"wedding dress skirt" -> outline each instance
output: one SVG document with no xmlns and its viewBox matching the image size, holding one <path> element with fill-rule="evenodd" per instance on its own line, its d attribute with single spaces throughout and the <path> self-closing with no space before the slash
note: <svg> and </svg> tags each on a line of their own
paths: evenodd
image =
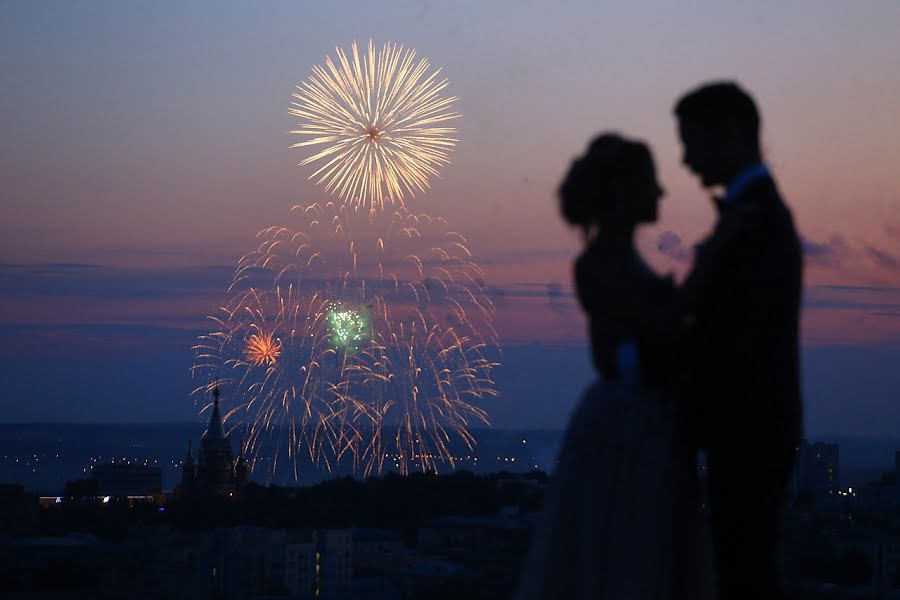
<svg viewBox="0 0 900 600">
<path fill-rule="evenodd" d="M 620 383 L 600 380 L 588 388 L 571 419 L 558 459 L 558 466 L 538 522 L 520 582 L 518 600 L 572 599 L 663 600 L 682 598 L 705 600 L 713 598 L 711 543 L 705 515 L 700 508 L 695 461 L 679 438 L 671 405 L 659 392 L 642 385 L 636 375 L 626 375 Z"/>
</svg>

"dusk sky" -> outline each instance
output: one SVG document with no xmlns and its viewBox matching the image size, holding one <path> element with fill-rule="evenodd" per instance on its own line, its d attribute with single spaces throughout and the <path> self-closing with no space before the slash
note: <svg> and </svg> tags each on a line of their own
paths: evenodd
<svg viewBox="0 0 900 600">
<path fill-rule="evenodd" d="M 568 164 L 597 132 L 613 128 L 652 145 L 665 195 L 659 223 L 640 232 L 641 251 L 657 270 L 683 276 L 693 246 L 713 223 L 708 195 L 682 166 L 671 106 L 683 92 L 708 79 L 734 78 L 753 93 L 762 111 L 764 151 L 803 237 L 806 256 L 803 354 L 807 433 L 811 438 L 833 435 L 894 435 L 900 415 L 900 27 L 900 2 L 887 1 L 679 2 L 477 2 L 105 3 L 3 2 L 0 6 L 0 190 L 3 214 L 0 225 L 0 421 L 168 421 L 196 419 L 191 345 L 223 297 L 239 257 L 253 248 L 260 228 L 291 221 L 290 207 L 331 198 L 313 183 L 289 132 L 297 122 L 288 112 L 294 86 L 338 46 L 347 49 L 353 41 L 400 42 L 442 69 L 458 102 L 458 146 L 429 191 L 406 201 L 411 210 L 443 217 L 464 236 L 488 278 L 503 355 L 496 377 L 501 396 L 485 405 L 496 427 L 562 428 L 583 387 L 591 380 L 584 320 L 572 296 L 571 263 L 582 242 L 558 217 L 555 190 Z"/>
</svg>

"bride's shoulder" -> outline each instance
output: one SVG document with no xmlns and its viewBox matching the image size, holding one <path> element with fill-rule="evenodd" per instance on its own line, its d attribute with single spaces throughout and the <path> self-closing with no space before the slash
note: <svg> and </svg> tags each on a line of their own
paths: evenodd
<svg viewBox="0 0 900 600">
<path fill-rule="evenodd" d="M 597 237 L 589 243 L 575 261 L 576 274 L 589 274 L 594 279 L 606 276 L 619 276 L 622 272 L 634 268 L 633 256 L 627 250 L 609 242 L 601 237 Z"/>
</svg>

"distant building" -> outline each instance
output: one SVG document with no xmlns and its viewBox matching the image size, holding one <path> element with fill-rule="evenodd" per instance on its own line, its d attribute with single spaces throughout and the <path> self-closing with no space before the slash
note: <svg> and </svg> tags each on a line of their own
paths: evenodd
<svg viewBox="0 0 900 600">
<path fill-rule="evenodd" d="M 895 466 L 893 470 L 884 472 L 879 480 L 865 484 L 860 491 L 859 504 L 861 508 L 870 509 L 890 509 L 900 506 L 900 470 L 900 452 L 895 452 Z"/>
<path fill-rule="evenodd" d="M 155 574 L 148 582 L 147 591 L 152 591 L 158 598 L 215 598 L 221 600 L 243 600 L 249 598 L 333 599 L 350 597 L 352 560 L 349 530 L 280 529 L 252 526 L 236 526 L 196 532 L 174 530 L 165 526 L 134 530 L 132 540 L 136 548 L 145 559 L 146 573 Z"/>
<path fill-rule="evenodd" d="M 371 528 L 355 528 L 352 535 L 353 543 L 353 569 L 354 575 L 363 576 L 378 576 L 407 567 L 416 560 L 416 553 L 406 548 L 399 533 L 395 531 Z"/>
<path fill-rule="evenodd" d="M 0 598 L 120 598 L 145 597 L 134 594 L 142 585 L 140 574 L 144 558 L 128 544 L 103 541 L 85 533 L 71 533 L 65 537 L 32 537 L 0 540 L 0 562 L 4 576 L 0 584 Z"/>
<path fill-rule="evenodd" d="M 0 484 L 0 535 L 25 536 L 36 535 L 39 529 L 39 502 L 37 495 L 26 493 L 23 486 L 16 484 Z"/>
<path fill-rule="evenodd" d="M 66 481 L 64 497 L 78 500 L 93 499 L 107 502 L 111 499 L 127 499 L 132 504 L 146 501 L 162 503 L 166 497 L 162 491 L 161 468 L 138 464 L 122 463 L 110 463 L 95 466 L 92 470 L 89 478 Z M 41 501 L 46 506 L 45 502 L 52 502 L 56 499 L 49 497 Z"/>
<path fill-rule="evenodd" d="M 92 477 L 96 480 L 98 496 L 122 497 L 141 496 L 153 496 L 161 494 L 162 484 L 161 468 L 143 465 L 119 463 L 108 463 L 110 464 L 99 465 L 93 469 Z"/>
<path fill-rule="evenodd" d="M 793 495 L 797 500 L 813 503 L 830 500 L 837 497 L 839 488 L 839 445 L 835 443 L 809 442 L 803 439 L 798 446 L 792 483 Z"/>
<path fill-rule="evenodd" d="M 864 562 L 870 572 L 869 582 L 873 591 L 885 592 L 896 586 L 900 572 L 900 537 L 881 528 L 873 528 L 859 527 L 847 530 L 836 530 L 828 532 L 829 539 L 834 545 L 838 557 L 844 557 L 840 562 L 847 562 L 847 558 L 853 554 L 865 556 Z"/>
<path fill-rule="evenodd" d="M 193 458 L 192 443 L 188 442 L 188 452 L 182 467 L 182 482 L 176 490 L 176 497 L 204 496 L 236 496 L 249 481 L 249 466 L 243 454 L 243 443 L 240 444 L 240 451 L 236 462 L 233 456 L 231 441 L 225 433 L 220 410 L 219 391 L 217 386 L 213 391 L 214 405 L 207 429 L 201 436 L 199 457 L 196 465 Z"/>
<path fill-rule="evenodd" d="M 505 512 L 496 516 L 446 516 L 429 520 L 418 528 L 418 550 L 442 555 L 455 551 L 495 553 L 512 552 L 521 552 L 528 548 L 533 527 L 532 517 Z"/>
<path fill-rule="evenodd" d="M 318 546 L 319 588 L 331 594 L 342 594 L 350 591 L 353 572 L 352 549 L 353 551 L 352 530 L 348 529 L 335 529 L 333 530 L 320 530 L 318 536 Z"/>
</svg>

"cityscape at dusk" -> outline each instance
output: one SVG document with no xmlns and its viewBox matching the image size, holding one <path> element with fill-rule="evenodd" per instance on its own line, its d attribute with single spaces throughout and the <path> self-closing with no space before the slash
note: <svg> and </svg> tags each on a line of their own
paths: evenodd
<svg viewBox="0 0 900 600">
<path fill-rule="evenodd" d="M 571 418 L 596 375 L 590 333 L 573 266 L 587 238 L 560 217 L 560 189 L 570 165 L 599 133 L 613 131 L 649 145 L 662 193 L 658 220 L 637 228 L 636 247 L 651 270 L 683 283 L 719 213 L 697 175 L 687 166 L 675 106 L 681 96 L 707 81 L 737 81 L 759 106 L 761 154 L 793 218 L 803 262 L 799 365 L 803 431 L 791 480 L 780 569 L 810 598 L 891 597 L 900 587 L 900 115 L 900 4 L 891 0 L 760 3 L 501 2 L 405 0 L 400 2 L 152 3 L 5 2 L 0 7 L 3 134 L 0 138 L 0 380 L 0 556 L 11 557 L 36 540 L 63 540 L 112 566 L 113 544 L 131 544 L 127 560 L 176 544 L 185 554 L 133 570 L 133 583 L 105 576 L 119 567 L 104 566 L 72 588 L 109 594 L 132 585 L 170 597 L 511 597 Z M 56 564 L 39 551 L 2 570 L 23 594 Z M 222 575 L 256 551 L 283 557 L 276 574 Z M 848 595 L 819 595 L 811 581 L 841 585 Z M 358 508 L 350 498 L 368 498 L 385 512 Z M 830 556 L 805 551 L 826 538 Z M 415 506 L 409 493 L 433 500 Z"/>
</svg>

